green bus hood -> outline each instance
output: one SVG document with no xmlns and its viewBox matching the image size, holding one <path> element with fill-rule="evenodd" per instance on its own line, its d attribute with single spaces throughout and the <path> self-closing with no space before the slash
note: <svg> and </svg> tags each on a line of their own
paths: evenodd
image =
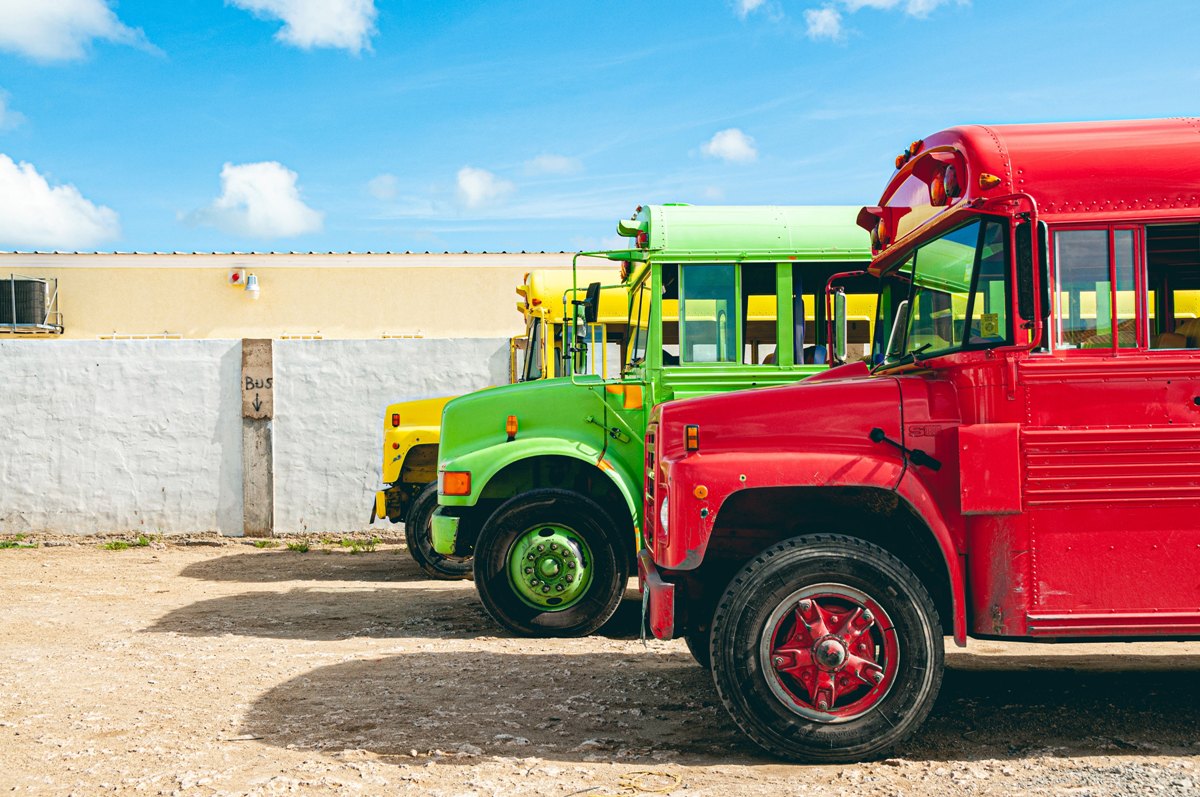
<svg viewBox="0 0 1200 797">
<path fill-rule="evenodd" d="M 533 455 L 559 455 L 597 462 L 604 451 L 607 437 L 606 430 L 605 382 L 596 376 L 577 376 L 535 381 L 490 388 L 456 398 L 448 403 L 443 413 L 439 454 L 439 470 L 467 471 L 472 473 L 472 494 L 467 497 L 444 496 L 442 503 L 474 505 L 481 489 L 507 464 Z M 511 441 L 506 431 L 508 416 L 516 417 L 517 432 Z M 607 410 L 610 421 L 613 412 Z"/>
</svg>

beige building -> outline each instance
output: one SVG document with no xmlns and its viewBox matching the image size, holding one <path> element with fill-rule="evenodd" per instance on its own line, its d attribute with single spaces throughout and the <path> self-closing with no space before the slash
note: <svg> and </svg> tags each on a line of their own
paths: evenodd
<svg viewBox="0 0 1200 797">
<path fill-rule="evenodd" d="M 524 332 L 515 290 L 528 270 L 571 267 L 572 253 L 452 254 L 36 254 L 0 253 L 0 338 L 44 336 L 61 339 L 351 339 L 505 337 Z M 27 326 L 32 319 L 47 329 Z"/>
</svg>

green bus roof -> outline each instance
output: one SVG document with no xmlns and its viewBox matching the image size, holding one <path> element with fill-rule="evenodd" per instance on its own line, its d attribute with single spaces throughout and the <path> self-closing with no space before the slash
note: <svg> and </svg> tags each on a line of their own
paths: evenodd
<svg viewBox="0 0 1200 797">
<path fill-rule="evenodd" d="M 856 223 L 859 208 L 849 206 L 723 206 L 648 205 L 640 207 L 633 219 L 618 223 L 618 233 L 635 237 L 639 231 L 646 233 L 645 257 L 660 258 L 665 255 L 695 253 L 723 253 L 828 258 L 869 259 L 871 255 L 869 237 Z"/>
</svg>

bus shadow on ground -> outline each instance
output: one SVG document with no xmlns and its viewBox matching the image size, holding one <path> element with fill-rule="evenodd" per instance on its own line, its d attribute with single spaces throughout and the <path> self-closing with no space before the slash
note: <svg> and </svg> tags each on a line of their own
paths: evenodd
<svg viewBox="0 0 1200 797">
<path fill-rule="evenodd" d="M 241 731 L 273 745 L 324 752 L 365 751 L 397 764 L 421 764 L 433 757 L 441 763 L 470 765 L 483 756 L 531 757 L 572 762 L 616 761 L 690 765 L 775 763 L 742 737 L 719 703 L 709 675 L 681 652 L 612 653 L 561 655 L 457 652 L 406 654 L 325 666 L 275 687 L 260 697 L 246 713 Z M 893 755 L 909 760 L 968 761 L 1099 755 L 1196 755 L 1197 694 L 1193 673 L 978 672 L 950 670 L 930 720 Z"/>
<path fill-rule="evenodd" d="M 306 553 L 277 549 L 238 553 L 207 559 L 187 565 L 179 573 L 185 577 L 216 582 L 269 583 L 292 581 L 406 582 L 429 580 L 403 548 L 392 548 L 380 551 L 352 553 L 338 547 L 325 548 L 316 543 L 311 543 L 311 550 Z"/>
<path fill-rule="evenodd" d="M 407 585 L 356 590 L 298 587 L 283 591 L 255 591 L 203 600 L 169 611 L 145 631 L 199 637 L 236 636 L 323 641 L 353 638 L 427 638 L 432 640 L 507 637 L 512 636 L 487 616 L 470 581 L 427 587 Z M 615 639 L 635 639 L 640 633 L 641 601 L 628 597 L 598 635 Z"/>
</svg>

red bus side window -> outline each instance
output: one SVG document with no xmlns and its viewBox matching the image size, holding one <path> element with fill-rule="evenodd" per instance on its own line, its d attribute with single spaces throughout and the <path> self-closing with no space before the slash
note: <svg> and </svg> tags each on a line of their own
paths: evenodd
<svg viewBox="0 0 1200 797">
<path fill-rule="evenodd" d="M 1132 349 L 1138 346 L 1138 301 L 1135 276 L 1135 234 L 1131 229 L 1075 229 L 1056 232 L 1054 239 L 1057 296 L 1056 307 L 1056 348 L 1061 349 Z"/>
</svg>

